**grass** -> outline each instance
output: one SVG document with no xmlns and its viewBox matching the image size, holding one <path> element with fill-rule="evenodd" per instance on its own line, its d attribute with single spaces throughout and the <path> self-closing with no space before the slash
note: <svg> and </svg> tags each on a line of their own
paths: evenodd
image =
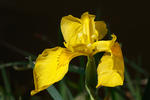
<svg viewBox="0 0 150 100">
<path fill-rule="evenodd" d="M 148 93 L 146 92 L 144 92 L 144 90 L 147 84 L 145 82 L 144 84 L 144 88 L 141 84 L 141 81 L 144 79 L 140 77 L 143 75 L 145 76 L 143 77 L 148 79 L 149 74 L 143 69 L 141 68 L 142 64 L 140 64 L 138 65 L 137 63 L 130 60 L 125 57 L 124 59 L 125 61 L 125 81 L 124 86 L 120 87 L 110 88 L 103 87 L 99 88 L 98 92 L 102 90 L 103 92 L 103 94 L 98 93 L 97 98 L 101 99 L 110 100 L 127 100 L 125 99 L 132 100 L 143 100 L 141 99 L 145 97 L 142 96 Z M 72 80 L 69 80 L 71 82 L 68 84 L 69 83 L 65 83 L 68 81 L 68 78 L 66 78 L 63 80 L 59 82 L 59 86 L 56 86 L 56 87 L 53 85 L 47 89 L 47 91 L 50 95 L 50 98 L 52 98 L 55 100 L 72 100 L 76 99 L 80 95 L 80 98 L 87 98 L 87 100 L 88 100 L 89 96 L 87 94 L 84 90 L 85 88 L 83 85 L 84 75 L 84 71 L 83 67 L 78 67 L 77 65 L 71 64 L 70 63 L 69 71 L 71 74 L 74 73 L 80 76 L 79 78 L 79 82 L 77 83 Z M 2 63 L 0 65 L 1 74 L 3 81 L 1 82 L 5 85 L 0 84 L 0 100 L 17 100 L 16 96 L 14 96 L 14 94 L 12 91 L 12 87 L 13 87 L 10 81 L 10 79 L 11 77 L 8 78 L 7 72 L 9 67 L 13 68 L 15 70 L 19 71 L 28 70 L 32 70 L 33 66 L 34 66 L 33 59 L 35 59 L 35 56 L 31 55 L 31 54 L 13 46 L 9 44 L 6 45 L 11 47 L 10 48 L 21 54 L 25 56 L 28 56 L 28 61 L 18 61 L 14 62 Z M 128 68 L 130 65 L 130 68 L 134 69 L 137 74 L 138 72 L 138 77 L 135 79 L 133 79 L 128 71 L 129 70 Z M 84 57 L 79 57 L 80 62 L 80 66 L 84 66 Z M 74 85 L 70 85 L 70 84 L 74 84 L 77 86 L 81 86 L 79 87 L 83 89 L 78 89 L 71 87 Z M 75 91 L 78 93 L 73 94 L 74 92 Z M 18 66 L 23 66 L 21 67 L 16 67 Z M 40 99 L 40 97 L 36 97 L 38 98 Z M 61 87 L 58 89 L 56 88 Z M 23 93 L 22 95 L 19 96 L 23 96 Z M 77 100 L 81 100 L 79 99 L 77 99 Z M 150 90 L 145 90 L 148 91 Z"/>
</svg>

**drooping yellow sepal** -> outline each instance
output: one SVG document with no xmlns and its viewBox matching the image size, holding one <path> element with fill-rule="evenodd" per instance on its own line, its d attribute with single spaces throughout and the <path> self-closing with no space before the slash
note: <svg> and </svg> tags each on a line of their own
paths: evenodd
<svg viewBox="0 0 150 100">
<path fill-rule="evenodd" d="M 97 87 L 101 86 L 105 86 L 112 87 L 122 85 L 124 80 L 124 63 L 122 54 L 121 49 L 118 42 L 117 42 L 111 47 L 111 51 L 110 52 L 106 52 L 102 58 L 101 59 L 97 69 L 98 77 L 98 82 Z"/>
<path fill-rule="evenodd" d="M 39 55 L 36 61 L 36 62 L 33 72 L 35 88 L 35 90 L 31 91 L 31 95 L 33 95 L 47 88 L 51 85 L 60 80 L 61 80 L 68 71 L 68 68 L 70 60 L 75 57 L 81 55 L 78 53 L 74 53 L 70 51 L 65 48 L 57 47 L 50 49 L 45 49 L 41 55 Z"/>
</svg>

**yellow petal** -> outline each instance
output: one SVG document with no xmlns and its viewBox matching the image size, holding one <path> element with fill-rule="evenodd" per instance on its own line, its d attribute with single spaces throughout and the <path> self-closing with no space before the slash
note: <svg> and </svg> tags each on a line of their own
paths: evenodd
<svg viewBox="0 0 150 100">
<path fill-rule="evenodd" d="M 31 95 L 33 95 L 40 91 L 41 91 L 47 88 L 51 85 L 60 80 L 61 80 L 68 71 L 68 66 L 71 59 L 81 54 L 75 53 L 74 53 L 70 51 L 65 48 L 57 47 L 50 49 L 45 49 L 42 54 L 39 55 L 36 61 L 35 66 L 33 72 L 35 88 L 35 90 L 31 91 Z"/>
<path fill-rule="evenodd" d="M 66 16 L 62 18 L 61 23 L 61 30 L 64 38 L 66 42 L 70 45 L 74 45 L 78 43 L 80 43 L 80 38 L 79 40 L 80 35 L 83 35 L 78 33 L 82 33 L 82 26 L 80 22 L 80 19 L 77 18 L 72 16 L 73 15 L 68 15 L 70 16 Z"/>
<path fill-rule="evenodd" d="M 87 44 L 92 43 L 98 40 L 98 32 L 96 31 L 94 19 L 95 19 L 95 15 L 89 14 L 87 13 L 89 12 L 87 12 L 83 13 L 83 15 L 81 16 L 81 20 L 83 28 L 83 34 L 86 34 L 86 38 Z"/>
<path fill-rule="evenodd" d="M 61 21 L 61 27 L 62 33 L 67 45 L 70 47 L 70 46 L 74 46 L 82 44 L 88 45 L 93 43 L 98 40 L 99 34 L 101 38 L 107 33 L 107 31 L 105 23 L 101 21 L 100 22 L 98 21 L 99 22 L 94 22 L 95 16 L 95 15 L 88 14 L 88 12 L 86 12 L 82 14 L 81 19 L 79 19 L 70 15 L 68 16 L 63 17 Z"/>
<path fill-rule="evenodd" d="M 114 87 L 115 86 L 122 85 L 124 80 L 124 63 L 121 49 L 119 45 L 120 44 L 116 42 L 112 47 L 111 50 L 111 52 L 109 52 L 105 53 L 103 57 L 101 59 L 97 69 L 98 77 L 98 82 L 97 87 L 102 86 Z"/>
<path fill-rule="evenodd" d="M 113 33 L 112 38 L 112 40 L 104 40 L 98 41 L 92 44 L 92 47 L 96 49 L 95 50 L 92 55 L 94 55 L 99 52 L 110 52 L 111 50 L 112 45 L 113 45 L 116 40 L 116 37 Z"/>
<path fill-rule="evenodd" d="M 99 39 L 101 39 L 107 34 L 108 30 L 106 25 L 104 21 L 95 21 L 95 25 L 96 29 L 97 30 L 99 34 L 97 35 L 99 35 Z"/>
</svg>

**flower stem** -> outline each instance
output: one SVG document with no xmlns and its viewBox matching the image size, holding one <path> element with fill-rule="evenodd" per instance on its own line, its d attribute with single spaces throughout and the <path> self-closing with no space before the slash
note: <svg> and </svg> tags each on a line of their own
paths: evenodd
<svg viewBox="0 0 150 100">
<path fill-rule="evenodd" d="M 86 89 L 90 96 L 91 100 L 95 100 L 96 96 L 96 79 L 97 81 L 96 76 L 96 68 L 95 61 L 94 57 L 90 57 L 92 56 L 88 57 L 88 61 L 86 66 L 86 70 L 85 74 L 86 72 L 85 81 L 85 85 Z"/>
</svg>

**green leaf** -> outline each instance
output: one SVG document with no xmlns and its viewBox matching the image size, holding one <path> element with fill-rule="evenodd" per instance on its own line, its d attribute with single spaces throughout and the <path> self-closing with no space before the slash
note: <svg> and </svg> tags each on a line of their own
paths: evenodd
<svg viewBox="0 0 150 100">
<path fill-rule="evenodd" d="M 3 68 L 9 67 L 10 66 L 14 66 L 23 65 L 27 65 L 29 63 L 25 62 L 11 62 L 3 64 L 0 65 L 0 69 Z"/>
<path fill-rule="evenodd" d="M 15 100 L 15 99 L 12 93 L 10 83 L 7 76 L 6 71 L 4 67 L 2 67 L 1 70 L 2 75 L 5 87 L 6 93 L 6 98 L 4 99 L 9 100 Z"/>
<path fill-rule="evenodd" d="M 139 68 L 139 64 L 138 66 L 134 61 L 128 60 L 125 56 L 124 59 L 125 63 L 129 64 L 129 65 L 137 71 L 145 75 L 145 76 L 149 76 L 149 75 L 145 70 L 140 67 Z"/>
<path fill-rule="evenodd" d="M 136 92 L 134 87 L 130 78 L 130 76 L 127 70 L 127 67 L 125 70 L 125 79 L 126 79 L 129 90 L 131 93 L 134 99 L 135 97 L 136 99 Z"/>
<path fill-rule="evenodd" d="M 62 81 L 61 79 L 60 86 L 60 92 L 62 96 L 63 100 L 73 100 L 73 98 L 72 94 L 70 90 L 65 83 L 65 82 L 64 78 Z"/>
<path fill-rule="evenodd" d="M 82 74 L 83 76 L 84 72 L 84 69 L 75 65 L 70 64 L 69 67 L 69 72 L 74 72 L 80 74 Z"/>
<path fill-rule="evenodd" d="M 123 98 L 123 96 L 114 89 L 116 88 L 111 88 L 111 92 L 112 100 L 125 100 L 125 98 Z"/>
<path fill-rule="evenodd" d="M 54 100 L 63 100 L 61 95 L 59 93 L 55 87 L 56 86 L 51 85 L 51 86 L 47 88 L 48 93 L 51 95 Z"/>
<path fill-rule="evenodd" d="M 21 54 L 25 56 L 29 56 L 29 62 L 31 65 L 33 69 L 34 65 L 32 61 L 32 59 L 35 59 L 37 57 L 25 51 L 15 47 L 15 46 L 12 45 L 5 42 L 3 43 L 4 45 L 5 46 Z M 56 86 L 51 85 L 51 86 L 47 88 L 48 93 L 52 96 L 54 100 L 63 100 L 61 96 L 55 87 Z"/>
<path fill-rule="evenodd" d="M 0 100 L 5 100 L 5 98 L 4 91 L 2 86 L 0 86 Z"/>
<path fill-rule="evenodd" d="M 35 59 L 37 57 L 35 56 L 30 53 L 16 47 L 15 46 L 4 41 L 1 41 L 1 44 L 7 48 L 12 50 L 24 56 L 30 56 Z"/>
<path fill-rule="evenodd" d="M 136 83 L 135 87 L 136 85 L 136 100 L 141 100 L 142 96 L 141 98 L 141 94 L 140 83 L 140 78 L 141 77 L 137 76 Z"/>
<path fill-rule="evenodd" d="M 104 87 L 106 95 L 105 93 L 105 99 L 108 100 L 109 100 L 110 96 L 111 98 L 111 100 L 125 100 L 125 95 L 121 93 L 123 91 L 119 89 L 121 88 L 117 87 Z"/>
</svg>

